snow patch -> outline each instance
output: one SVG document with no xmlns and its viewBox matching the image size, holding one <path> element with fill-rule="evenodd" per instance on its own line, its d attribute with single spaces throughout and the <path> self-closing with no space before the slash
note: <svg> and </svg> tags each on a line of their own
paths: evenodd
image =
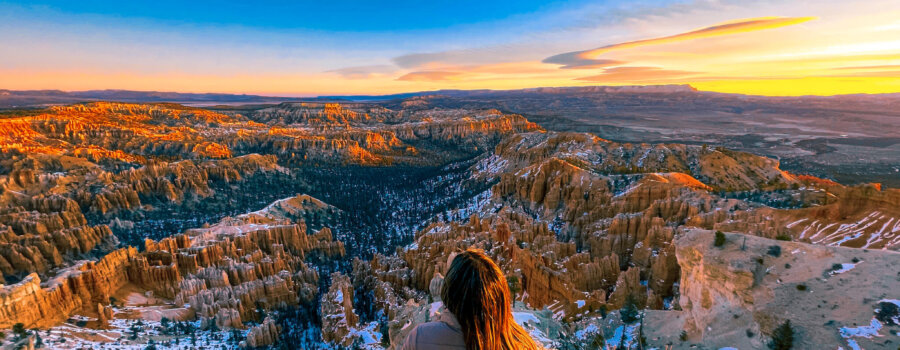
<svg viewBox="0 0 900 350">
<path fill-rule="evenodd" d="M 881 335 L 877 332 L 884 326 L 877 319 L 873 318 L 868 326 L 852 327 L 854 328 L 846 327 L 841 327 L 839 331 L 840 335 L 847 340 L 849 346 L 854 349 L 860 349 L 856 343 L 852 338 L 856 337 L 867 338 L 880 337 Z"/>
<path fill-rule="evenodd" d="M 531 313 L 525 312 L 513 312 L 514 320 L 519 324 L 524 327 L 530 322 L 533 326 L 534 325 L 540 324 L 540 320 L 536 316 Z"/>
<path fill-rule="evenodd" d="M 849 271 L 855 268 L 857 264 L 853 263 L 844 263 L 840 265 L 843 266 L 839 269 L 833 270 L 830 273 L 830 275 L 834 275 L 844 273 Z"/>
</svg>

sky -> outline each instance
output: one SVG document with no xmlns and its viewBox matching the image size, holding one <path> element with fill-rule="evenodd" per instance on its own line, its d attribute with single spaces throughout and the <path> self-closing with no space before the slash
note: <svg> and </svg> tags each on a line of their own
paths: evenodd
<svg viewBox="0 0 900 350">
<path fill-rule="evenodd" d="M 0 0 L 0 89 L 26 90 L 55 89 L 70 91 L 104 89 L 238 93 L 290 96 L 382 94 L 445 89 L 510 89 L 556 86 L 689 84 L 701 90 L 762 95 L 821 95 L 900 92 L 900 2 L 895 0 L 819 1 L 676 0 L 600 1 L 490 1 L 486 0 L 428 1 L 189 1 L 8 1 Z"/>
</svg>

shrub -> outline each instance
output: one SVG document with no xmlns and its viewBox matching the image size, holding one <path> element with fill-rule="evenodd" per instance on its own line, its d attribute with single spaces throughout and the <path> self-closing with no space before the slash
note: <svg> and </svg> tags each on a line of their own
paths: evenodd
<svg viewBox="0 0 900 350">
<path fill-rule="evenodd" d="M 794 339 L 795 331 L 789 320 L 787 320 L 777 328 L 776 328 L 772 336 L 772 340 L 769 344 L 769 348 L 775 350 L 788 350 L 792 349 Z"/>
<path fill-rule="evenodd" d="M 786 234 L 780 234 L 776 236 L 776 240 L 785 241 L 792 241 L 792 237 L 790 235 Z"/>
<path fill-rule="evenodd" d="M 767 253 L 767 254 L 772 256 L 775 257 L 780 257 L 781 253 L 781 247 L 777 245 L 771 245 L 773 246 L 769 246 Z"/>
<path fill-rule="evenodd" d="M 688 340 L 688 334 L 687 332 L 683 330 L 680 334 L 679 336 L 679 340 L 683 342 Z"/>
<path fill-rule="evenodd" d="M 714 246 L 719 247 L 721 247 L 725 245 L 726 239 L 725 234 L 720 231 L 716 231 L 715 233 Z"/>
<path fill-rule="evenodd" d="M 805 291 L 807 290 L 807 286 L 803 284 L 798 284 L 796 287 L 797 290 L 800 291 Z"/>
<path fill-rule="evenodd" d="M 889 302 L 881 302 L 877 305 L 879 309 L 876 315 L 877 319 L 889 325 L 895 325 L 894 319 L 900 316 L 900 307 L 893 303 Z"/>
</svg>

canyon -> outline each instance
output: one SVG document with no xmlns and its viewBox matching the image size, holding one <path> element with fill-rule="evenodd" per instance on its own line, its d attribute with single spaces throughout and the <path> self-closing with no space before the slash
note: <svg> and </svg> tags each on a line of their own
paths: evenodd
<svg viewBox="0 0 900 350">
<path fill-rule="evenodd" d="M 460 249 L 481 248 L 500 265 L 514 294 L 516 320 L 546 348 L 589 349 L 617 345 L 684 348 L 765 348 L 776 326 L 789 319 L 796 326 L 799 346 L 886 348 L 900 341 L 900 330 L 874 311 L 899 299 L 900 276 L 892 268 L 900 257 L 900 190 L 877 183 L 843 184 L 792 168 L 786 171 L 778 159 L 700 142 L 633 143 L 603 133 L 560 130 L 554 123 L 535 123 L 523 115 L 545 111 L 528 103 L 501 106 L 450 94 L 446 96 L 419 96 L 381 102 L 286 102 L 275 104 L 200 108 L 168 103 L 93 102 L 0 113 L 0 266 L 5 282 L 0 288 L 0 328 L 26 327 L 55 348 L 77 348 L 102 344 L 131 348 L 208 346 L 397 349 L 415 325 L 436 318 L 440 311 L 439 289 L 449 261 Z M 618 310 L 633 305 L 643 312 L 639 325 L 623 321 Z M 612 91 L 608 94 L 692 94 L 678 89 L 650 92 Z M 724 231 L 725 245 L 718 247 L 713 238 Z"/>
</svg>

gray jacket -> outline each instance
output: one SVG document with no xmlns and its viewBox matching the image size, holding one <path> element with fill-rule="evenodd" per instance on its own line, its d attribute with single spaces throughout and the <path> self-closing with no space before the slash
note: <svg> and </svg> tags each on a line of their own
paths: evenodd
<svg viewBox="0 0 900 350">
<path fill-rule="evenodd" d="M 459 324 L 455 317 L 444 309 L 437 321 L 433 322 L 429 322 L 417 325 L 408 335 L 402 350 L 466 350 L 464 338 Z"/>
</svg>

